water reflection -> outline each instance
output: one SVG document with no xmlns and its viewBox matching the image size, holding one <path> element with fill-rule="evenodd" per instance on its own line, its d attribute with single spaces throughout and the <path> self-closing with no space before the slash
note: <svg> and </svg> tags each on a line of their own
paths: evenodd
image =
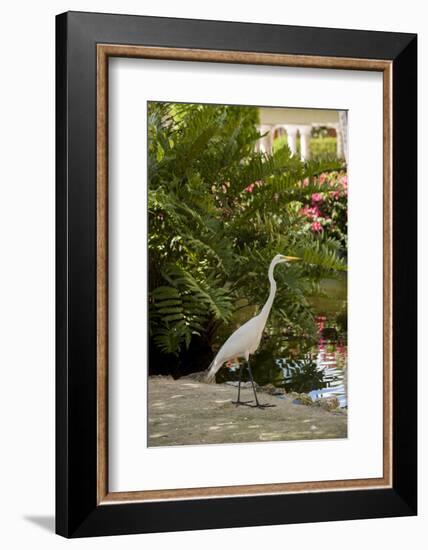
<svg viewBox="0 0 428 550">
<path fill-rule="evenodd" d="M 320 340 L 318 346 L 302 360 L 298 361 L 292 361 L 280 360 L 281 365 L 284 375 L 284 386 L 287 391 L 292 391 L 300 393 L 306 393 L 314 400 L 322 398 L 336 397 L 341 408 L 347 408 L 346 366 L 347 354 L 346 346 L 340 343 L 328 342 Z"/>
<path fill-rule="evenodd" d="M 344 343 L 339 343 L 327 342 L 321 338 L 318 344 L 316 363 L 318 371 L 323 374 L 323 386 L 310 390 L 309 394 L 313 400 L 320 398 L 330 397 L 335 396 L 338 400 L 341 408 L 347 407 L 347 349 Z"/>
</svg>

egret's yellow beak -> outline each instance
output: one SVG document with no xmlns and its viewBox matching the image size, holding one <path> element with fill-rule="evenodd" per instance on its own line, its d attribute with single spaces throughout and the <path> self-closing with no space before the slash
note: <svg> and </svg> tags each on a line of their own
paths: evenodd
<svg viewBox="0 0 428 550">
<path fill-rule="evenodd" d="M 288 262 L 295 261 L 299 261 L 302 259 L 298 257 L 288 256 L 282 256 L 282 259 L 288 261 Z"/>
</svg>

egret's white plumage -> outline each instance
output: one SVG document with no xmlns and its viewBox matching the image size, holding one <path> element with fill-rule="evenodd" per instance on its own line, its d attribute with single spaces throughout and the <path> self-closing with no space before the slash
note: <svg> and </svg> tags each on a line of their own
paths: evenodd
<svg viewBox="0 0 428 550">
<path fill-rule="evenodd" d="M 248 321 L 236 330 L 226 341 L 222 346 L 211 364 L 208 370 L 206 377 L 207 381 L 212 381 L 216 374 L 223 364 L 230 360 L 237 358 L 243 358 L 248 361 L 250 355 L 254 353 L 258 349 L 265 326 L 275 297 L 277 287 L 273 274 L 275 266 L 281 263 L 300 259 L 295 257 L 285 256 L 278 254 L 273 259 L 269 267 L 268 274 L 270 285 L 270 293 L 268 298 L 260 313 Z"/>
</svg>

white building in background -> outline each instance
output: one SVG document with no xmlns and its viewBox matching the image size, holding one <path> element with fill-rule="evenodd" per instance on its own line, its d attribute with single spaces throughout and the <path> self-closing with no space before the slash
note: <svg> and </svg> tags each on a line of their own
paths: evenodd
<svg viewBox="0 0 428 550">
<path fill-rule="evenodd" d="M 285 132 L 287 135 L 288 145 L 292 153 L 296 155 L 297 149 L 297 136 L 300 135 L 300 153 L 302 161 L 310 158 L 310 149 L 309 145 L 311 136 L 312 128 L 322 126 L 335 129 L 337 138 L 337 157 L 347 159 L 347 111 L 317 109 L 273 108 L 267 107 L 259 109 L 260 123 L 259 128 L 260 134 L 266 134 L 258 143 L 258 150 L 271 153 L 275 134 L 279 132 Z"/>
</svg>

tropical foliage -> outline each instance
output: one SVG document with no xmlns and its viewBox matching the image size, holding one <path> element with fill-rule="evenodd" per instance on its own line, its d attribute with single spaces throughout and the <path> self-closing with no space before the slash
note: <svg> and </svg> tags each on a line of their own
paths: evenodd
<svg viewBox="0 0 428 550">
<path fill-rule="evenodd" d="M 316 291 L 320 278 L 346 270 L 346 262 L 341 251 L 343 244 L 334 233 L 312 231 L 302 210 L 315 193 L 321 192 L 320 175 L 340 170 L 342 166 L 338 160 L 303 162 L 291 154 L 286 145 L 269 154 L 256 152 L 258 110 L 250 107 L 181 104 L 150 102 L 148 109 L 148 153 L 149 267 L 149 323 L 151 344 L 161 353 L 178 362 L 202 344 L 212 354 L 225 336 L 258 311 L 268 295 L 267 267 L 276 253 L 299 255 L 303 260 L 284 269 L 277 268 L 278 291 L 269 325 L 270 337 L 282 339 L 287 333 L 315 336 L 316 327 L 309 299 Z M 199 364 L 199 370 L 206 368 L 208 364 Z M 262 342 L 261 350 L 268 345 Z M 334 183 L 329 189 L 335 191 Z"/>
</svg>

